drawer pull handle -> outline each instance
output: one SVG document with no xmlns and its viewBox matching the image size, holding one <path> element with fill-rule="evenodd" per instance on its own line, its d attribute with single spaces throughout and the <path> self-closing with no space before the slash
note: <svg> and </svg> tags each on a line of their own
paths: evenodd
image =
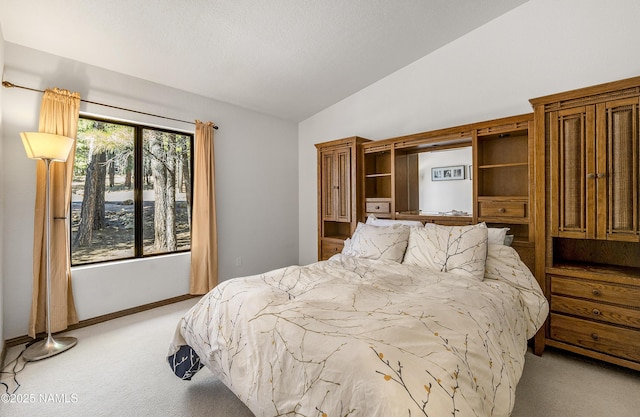
<svg viewBox="0 0 640 417">
<path fill-rule="evenodd" d="M 593 333 L 592 332 L 591 337 L 594 341 L 598 341 L 599 339 L 599 335 L 595 333 Z"/>
<path fill-rule="evenodd" d="M 594 173 L 588 173 L 587 176 L 588 179 L 592 179 L 596 178 L 596 174 Z"/>
<path fill-rule="evenodd" d="M 379 210 L 380 208 L 380 206 L 376 206 L 376 209 Z"/>
<path fill-rule="evenodd" d="M 599 296 L 601 295 L 601 291 L 597 289 L 593 289 L 592 292 L 593 295 L 595 296 Z"/>
<path fill-rule="evenodd" d="M 501 207 L 501 208 L 498 209 L 498 212 L 501 213 L 505 213 L 506 211 L 506 209 Z"/>
<path fill-rule="evenodd" d="M 593 314 L 597 316 L 600 316 L 601 315 L 601 311 L 595 308 L 592 311 Z"/>
</svg>

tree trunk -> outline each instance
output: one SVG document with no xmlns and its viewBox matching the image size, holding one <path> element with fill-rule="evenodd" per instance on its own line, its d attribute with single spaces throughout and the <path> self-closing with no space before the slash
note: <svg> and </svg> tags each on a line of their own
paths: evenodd
<svg viewBox="0 0 640 417">
<path fill-rule="evenodd" d="M 105 159 L 104 153 L 91 155 L 91 161 L 88 165 L 84 187 L 83 201 L 81 207 L 81 215 L 78 229 L 73 242 L 73 246 L 86 245 L 91 243 L 93 230 L 98 230 L 95 226 L 100 224 L 100 222 L 105 223 L 104 216 L 104 172 L 102 175 L 102 188 L 100 185 L 100 171 L 104 171 L 104 164 L 99 163 Z M 102 202 L 102 208 L 96 207 Z M 102 220 L 98 219 L 102 213 Z"/>
<path fill-rule="evenodd" d="M 167 247 L 166 231 L 166 219 L 167 209 L 166 205 L 165 192 L 167 184 L 167 179 L 164 161 L 165 157 L 162 141 L 161 132 L 154 132 L 149 144 L 150 152 L 150 158 L 151 172 L 153 180 L 154 196 L 154 250 L 160 251 Z"/>
<path fill-rule="evenodd" d="M 131 189 L 132 187 L 132 179 L 133 163 L 133 159 L 132 155 L 128 155 L 127 158 L 126 168 L 125 173 L 125 181 L 124 185 L 126 189 Z"/>
<path fill-rule="evenodd" d="M 115 167 L 114 154 L 110 152 L 109 158 L 110 160 L 108 165 L 109 181 L 109 188 L 113 188 L 115 184 Z"/>
<path fill-rule="evenodd" d="M 97 176 L 97 180 L 95 196 L 95 202 L 93 222 L 93 230 L 100 230 L 106 227 L 105 199 L 106 177 L 106 154 L 102 152 L 97 155 L 98 161 L 96 170 Z"/>
<path fill-rule="evenodd" d="M 169 139 L 167 145 L 166 170 L 167 180 L 166 178 L 165 198 L 166 220 L 165 226 L 166 244 L 166 249 L 169 251 L 174 251 L 177 249 L 176 236 L 176 203 L 176 162 L 177 158 L 176 153 L 176 145 L 175 140 Z"/>
<path fill-rule="evenodd" d="M 187 206 L 188 220 L 189 227 L 191 227 L 191 197 L 192 199 L 190 171 L 191 173 L 190 164 L 190 157 L 189 153 L 183 150 L 182 155 L 182 181 L 186 195 Z"/>
</svg>

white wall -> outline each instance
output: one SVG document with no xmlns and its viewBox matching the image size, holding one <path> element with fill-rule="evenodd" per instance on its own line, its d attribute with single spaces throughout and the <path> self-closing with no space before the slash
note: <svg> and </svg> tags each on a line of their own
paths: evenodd
<svg viewBox="0 0 640 417">
<path fill-rule="evenodd" d="M 219 273 L 222 280 L 236 276 L 253 274 L 296 263 L 298 255 L 297 213 L 297 130 L 295 124 L 220 102 L 9 43 L 3 43 L 5 50 L 4 79 L 16 84 L 38 89 L 57 87 L 78 91 L 83 99 L 186 120 L 212 120 L 221 127 L 215 134 L 216 160 L 216 188 L 219 242 Z M 31 295 L 33 224 L 33 209 L 35 194 L 35 164 L 25 156 L 18 132 L 37 130 L 41 94 L 14 88 L 4 89 L 2 97 L 2 166 L 4 173 L 0 198 L 5 200 L 2 237 L 4 262 L 1 271 L 4 281 L 4 340 L 27 334 Z M 78 313 L 81 320 L 188 293 L 189 254 L 181 254 L 142 260 L 111 263 L 72 269 L 73 285 Z M 176 129 L 193 131 L 193 125 L 154 118 L 83 103 L 80 111 Z M 237 258 L 241 258 L 241 266 L 236 266 Z"/>
<path fill-rule="evenodd" d="M 640 2 L 636 0 L 617 0 L 609 2 L 598 0 L 530 0 L 530 1 L 317 114 L 299 124 L 299 262 L 305 264 L 317 260 L 316 152 L 313 144 L 329 140 L 356 135 L 375 140 L 531 112 L 528 99 L 554 93 L 640 75 Z"/>
<path fill-rule="evenodd" d="M 0 237 L 0 351 L 1 353 L 4 339 L 4 327 L 3 323 L 4 313 L 3 290 L 4 274 L 3 239 Z M 4 204 L 5 200 L 3 191 L 3 187 L 5 174 L 3 164 L 0 168 L 0 236 L 4 236 L 3 226 L 4 212 Z M 0 87 L 0 161 L 3 160 L 3 143 L 4 143 L 2 110 L 3 108 L 3 92 L 4 88 Z M 1 25 L 0 28 L 0 69 L 4 67 L 4 40 Z"/>
</svg>

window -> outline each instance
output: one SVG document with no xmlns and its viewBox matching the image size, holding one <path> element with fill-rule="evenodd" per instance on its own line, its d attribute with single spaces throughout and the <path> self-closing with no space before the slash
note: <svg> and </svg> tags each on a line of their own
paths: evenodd
<svg viewBox="0 0 640 417">
<path fill-rule="evenodd" d="M 185 251 L 190 248 L 192 162 L 193 135 L 179 132 L 82 116 L 79 120 L 72 190 L 71 213 L 71 264 L 77 265 Z"/>
</svg>

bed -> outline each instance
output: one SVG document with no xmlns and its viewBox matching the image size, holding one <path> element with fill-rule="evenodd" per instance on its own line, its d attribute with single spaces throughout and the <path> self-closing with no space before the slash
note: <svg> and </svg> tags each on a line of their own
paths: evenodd
<svg viewBox="0 0 640 417">
<path fill-rule="evenodd" d="M 361 223 L 343 251 L 327 260 L 303 266 L 292 266 L 249 277 L 234 278 L 220 283 L 179 320 L 167 359 L 176 376 L 189 380 L 204 366 L 219 378 L 257 416 L 509 416 L 513 407 L 516 387 L 522 372 L 528 342 L 548 315 L 548 304 L 538 284 L 513 248 L 504 244 L 484 223 L 470 226 L 374 225 Z"/>
</svg>

